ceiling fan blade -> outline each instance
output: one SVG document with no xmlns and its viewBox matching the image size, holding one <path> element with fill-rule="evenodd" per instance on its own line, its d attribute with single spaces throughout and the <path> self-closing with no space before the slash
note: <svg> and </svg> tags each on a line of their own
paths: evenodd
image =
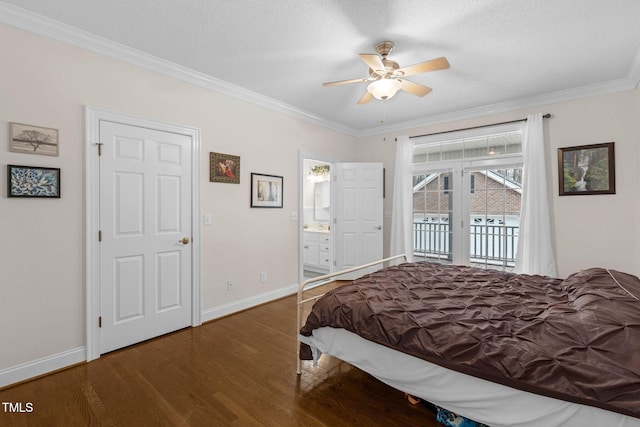
<svg viewBox="0 0 640 427">
<path fill-rule="evenodd" d="M 445 57 L 442 57 L 416 64 L 398 69 L 396 73 L 402 76 L 409 76 L 426 72 L 431 71 L 435 71 L 450 68 L 450 65 Z"/>
<path fill-rule="evenodd" d="M 360 58 L 374 71 L 385 71 L 385 66 L 382 61 L 379 55 L 375 54 L 359 54 Z"/>
<path fill-rule="evenodd" d="M 332 86 L 343 85 L 348 84 L 365 82 L 371 80 L 368 78 L 357 78 L 359 79 L 354 79 L 338 81 L 330 82 L 323 83 L 323 86 Z"/>
<path fill-rule="evenodd" d="M 373 95 L 369 92 L 367 91 L 357 103 L 359 105 L 361 105 L 369 102 L 373 99 Z"/>
<path fill-rule="evenodd" d="M 432 91 L 432 88 L 413 82 L 406 80 L 397 79 L 403 85 L 399 88 L 405 91 L 417 96 L 422 97 L 426 95 Z"/>
</svg>

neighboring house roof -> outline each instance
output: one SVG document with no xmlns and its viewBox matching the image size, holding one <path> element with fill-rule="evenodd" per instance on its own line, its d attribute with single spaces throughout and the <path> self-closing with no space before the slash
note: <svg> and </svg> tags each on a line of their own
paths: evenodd
<svg viewBox="0 0 640 427">
<path fill-rule="evenodd" d="M 486 176 L 496 182 L 502 184 L 504 180 L 505 186 L 510 189 L 519 193 L 522 194 L 522 186 L 518 183 L 492 171 L 474 171 L 474 173 L 480 173 Z M 418 191 L 430 183 L 438 177 L 441 173 L 433 173 L 427 175 L 424 179 L 418 182 L 413 188 L 414 193 Z"/>
</svg>

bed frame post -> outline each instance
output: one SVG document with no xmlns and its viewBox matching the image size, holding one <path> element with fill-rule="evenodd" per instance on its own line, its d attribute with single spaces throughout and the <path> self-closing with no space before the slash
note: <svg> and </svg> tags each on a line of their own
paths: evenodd
<svg viewBox="0 0 640 427">
<path fill-rule="evenodd" d="M 299 356 L 301 343 L 297 337 L 299 332 L 303 325 L 302 312 L 302 307 L 304 303 L 319 299 L 323 295 L 319 295 L 303 300 L 303 293 L 311 288 L 310 284 L 318 282 L 315 286 L 320 286 L 322 282 L 326 281 L 342 275 L 371 267 L 377 265 L 404 258 L 404 262 L 408 261 L 406 254 L 401 254 L 365 264 L 336 272 L 320 276 L 302 282 L 299 286 L 297 294 L 297 320 L 296 324 L 297 328 L 296 333 L 296 372 L 299 376 L 301 373 L 301 361 Z"/>
</svg>

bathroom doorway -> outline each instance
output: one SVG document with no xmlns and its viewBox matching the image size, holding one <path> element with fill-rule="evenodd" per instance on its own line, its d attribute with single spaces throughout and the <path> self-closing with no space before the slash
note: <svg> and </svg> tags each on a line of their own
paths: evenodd
<svg viewBox="0 0 640 427">
<path fill-rule="evenodd" d="M 304 156 L 302 160 L 301 186 L 302 190 L 301 228 L 301 281 L 333 272 L 333 240 L 331 223 L 332 213 L 332 199 L 331 162 L 326 159 L 320 159 L 314 156 Z"/>
<path fill-rule="evenodd" d="M 337 160 L 301 153 L 300 158 L 300 188 L 299 277 L 300 283 L 311 278 L 381 259 L 383 252 L 383 163 L 343 163 Z"/>
</svg>

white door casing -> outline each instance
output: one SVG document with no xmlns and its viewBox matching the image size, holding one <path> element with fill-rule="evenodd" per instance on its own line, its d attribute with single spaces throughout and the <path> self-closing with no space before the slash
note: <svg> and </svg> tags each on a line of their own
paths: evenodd
<svg viewBox="0 0 640 427">
<path fill-rule="evenodd" d="M 335 270 L 337 271 L 381 259 L 383 258 L 383 170 L 382 163 L 335 163 L 335 171 L 334 250 L 336 263 Z"/>
<path fill-rule="evenodd" d="M 200 292 L 199 195 L 197 180 L 198 175 L 199 134 L 197 130 L 88 109 L 87 113 L 91 153 L 97 157 L 97 147 L 102 151 L 96 166 L 95 158 L 88 162 L 88 189 L 97 190 L 89 202 L 87 290 L 87 361 L 103 353 L 191 325 L 200 325 Z"/>
</svg>

